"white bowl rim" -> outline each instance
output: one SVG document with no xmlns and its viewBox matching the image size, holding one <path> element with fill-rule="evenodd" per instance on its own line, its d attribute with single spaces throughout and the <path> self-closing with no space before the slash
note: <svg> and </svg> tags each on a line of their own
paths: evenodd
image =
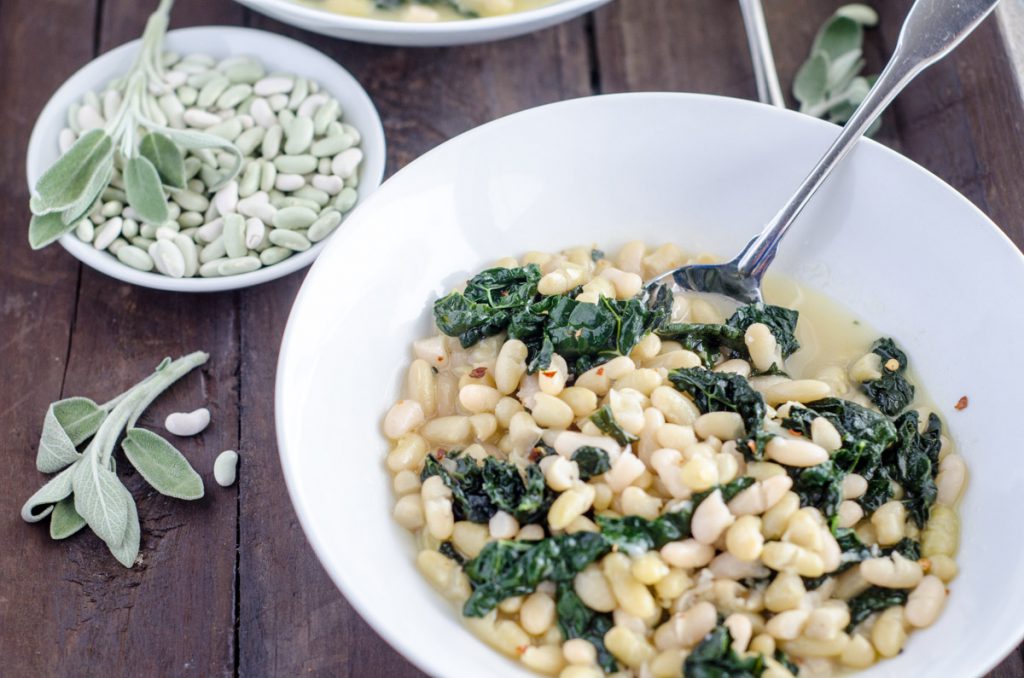
<svg viewBox="0 0 1024 678">
<path fill-rule="evenodd" d="M 381 152 L 365 155 L 360 177 L 358 207 L 382 182 L 386 165 L 387 151 L 383 126 L 379 113 L 368 93 L 350 72 L 329 56 L 295 39 L 259 29 L 235 26 L 213 25 L 182 28 L 168 31 L 167 40 L 171 47 L 176 40 L 222 38 L 228 33 L 249 41 L 265 41 L 269 47 L 293 50 L 312 63 L 334 68 L 327 79 L 322 73 L 314 77 L 326 88 L 330 88 L 327 81 L 344 82 L 356 96 L 344 104 L 348 109 L 356 106 L 370 113 L 371 125 L 366 129 L 359 129 L 363 139 L 362 148 L 379 146 Z M 98 251 L 89 244 L 81 241 L 71 232 L 57 241 L 76 259 L 102 273 L 127 283 L 158 290 L 199 293 L 225 291 L 257 285 L 283 277 L 311 265 L 325 246 L 329 237 L 277 264 L 234 276 L 203 278 L 174 278 L 154 272 L 144 272 L 127 266 L 107 252 Z M 67 107 L 61 101 L 67 97 L 76 102 L 84 90 L 77 82 L 99 71 L 110 71 L 112 63 L 138 47 L 142 39 L 136 39 L 111 49 L 86 63 L 73 74 L 53 93 L 36 119 L 26 153 L 26 178 L 31 192 L 37 179 L 46 169 L 40 166 L 43 144 L 50 142 L 43 138 L 42 121 L 58 115 L 62 120 Z M 261 50 L 257 55 L 268 67 L 272 66 Z M 344 218 L 347 222 L 356 208 Z M 265 53 L 273 54 L 275 49 L 267 49 Z"/>
<path fill-rule="evenodd" d="M 307 285 L 313 285 L 323 271 L 315 264 L 307 276 L 294 301 L 280 346 L 275 383 L 275 424 L 279 455 L 288 492 L 303 530 L 323 568 L 352 607 L 392 648 L 421 670 L 429 674 L 432 669 L 431 656 L 408 643 L 384 624 L 372 601 L 365 597 L 357 582 L 348 580 L 346 571 L 327 565 L 331 553 L 317 534 L 312 510 L 298 490 L 298 466 L 301 459 L 287 447 L 286 419 L 284 415 L 283 376 L 289 368 L 289 361 L 298 357 L 291 355 L 290 347 L 294 330 L 293 318 L 305 301 Z M 514 122 L 523 117 L 543 114 L 546 109 L 557 107 L 586 107 L 591 100 L 632 99 L 643 101 L 674 99 L 685 102 L 712 100 L 743 107 L 757 107 L 763 115 L 788 116 L 806 125 L 839 129 L 837 125 L 788 109 L 782 109 L 754 101 L 709 94 L 673 92 L 631 92 L 588 96 L 551 103 L 520 111 L 483 124 L 448 140 L 420 156 L 394 175 L 395 176 L 454 143 L 466 143 L 478 135 Z M 979 218 L 978 227 L 985 225 L 996 233 L 1015 255 L 1020 266 L 1024 269 L 1024 254 L 1016 245 L 985 213 L 958 191 L 932 172 L 892 149 L 870 138 L 861 141 L 935 181 Z M 1024 617 L 1021 617 L 1012 633 L 1008 633 L 998 649 L 979 662 L 980 675 L 989 672 L 1016 648 L 1024 637 Z M 389 199 L 387 185 L 368 199 L 368 203 Z M 361 223 L 357 222 L 351 226 L 360 229 Z"/>
<path fill-rule="evenodd" d="M 556 0 L 550 4 L 530 9 L 497 16 L 468 18 L 457 20 L 433 22 L 414 22 L 353 16 L 310 7 L 291 0 L 245 0 L 246 4 L 256 7 L 275 7 L 305 21 L 322 22 L 336 28 L 377 31 L 415 35 L 460 35 L 486 31 L 492 28 L 512 28 L 545 20 L 604 3 L 609 0 Z"/>
</svg>

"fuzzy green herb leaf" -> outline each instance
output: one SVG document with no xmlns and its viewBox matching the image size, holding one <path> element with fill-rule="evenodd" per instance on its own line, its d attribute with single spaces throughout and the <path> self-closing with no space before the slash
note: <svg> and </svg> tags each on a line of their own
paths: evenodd
<svg viewBox="0 0 1024 678">
<path fill-rule="evenodd" d="M 118 545 L 108 544 L 113 555 L 124 567 L 129 568 L 133 566 L 139 554 L 141 538 L 141 529 L 135 501 L 127 488 L 121 485 L 126 514 L 125 528 Z"/>
<path fill-rule="evenodd" d="M 29 245 L 34 250 L 38 250 L 50 244 L 75 228 L 77 221 L 65 223 L 60 212 L 52 212 L 44 215 L 32 215 L 29 226 Z"/>
<path fill-rule="evenodd" d="M 55 540 L 61 540 L 71 536 L 81 530 L 86 524 L 84 519 L 74 510 L 74 501 L 72 497 L 66 497 L 54 505 L 50 518 L 50 537 Z"/>
<path fill-rule="evenodd" d="M 150 132 L 143 137 L 139 144 L 139 154 L 149 160 L 157 171 L 163 183 L 168 186 L 181 189 L 186 186 L 184 158 L 179 148 L 169 137 L 159 132 Z"/>
<path fill-rule="evenodd" d="M 113 140 L 103 129 L 94 129 L 85 133 L 39 178 L 30 204 L 33 214 L 39 216 L 55 212 L 61 212 L 92 194 L 91 204 L 100 191 L 94 189 L 94 176 L 102 172 L 113 156 Z"/>
<path fill-rule="evenodd" d="M 106 412 L 90 399 L 75 397 L 52 403 L 45 417 L 36 460 L 38 470 L 45 473 L 54 473 L 77 461 L 82 456 L 77 452 L 76 447 L 93 435 L 98 429 L 106 417 Z"/>
<path fill-rule="evenodd" d="M 77 469 L 77 465 L 73 464 L 51 479 L 38 490 L 26 501 L 21 510 L 21 518 L 27 522 L 39 522 L 50 514 L 55 504 L 72 495 L 72 478 Z"/>
<path fill-rule="evenodd" d="M 141 219 L 149 223 L 159 224 L 167 220 L 169 216 L 167 201 L 158 172 L 151 161 L 142 155 L 126 160 L 123 176 L 128 203 L 136 212 Z"/>
<path fill-rule="evenodd" d="M 129 517 L 129 509 L 125 500 L 124 487 L 109 466 L 101 461 L 95 447 L 88 450 L 83 459 L 74 466 L 75 471 L 72 477 L 75 510 L 79 513 L 93 531 L 110 546 L 119 546 L 123 540 Z"/>
<path fill-rule="evenodd" d="M 151 486 L 163 495 L 186 500 L 200 499 L 204 494 L 204 490 L 202 480 L 182 454 L 173 445 L 157 434 L 144 429 L 133 428 L 128 430 L 122 446 L 128 460 Z"/>
</svg>

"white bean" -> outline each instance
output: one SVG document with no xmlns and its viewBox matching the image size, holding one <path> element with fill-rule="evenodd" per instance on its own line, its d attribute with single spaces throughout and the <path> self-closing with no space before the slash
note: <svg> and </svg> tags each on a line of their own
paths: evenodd
<svg viewBox="0 0 1024 678">
<path fill-rule="evenodd" d="M 177 436 L 184 437 L 196 435 L 202 431 L 209 425 L 211 418 L 209 410 L 204 407 L 187 413 L 177 412 L 168 415 L 165 421 L 165 428 L 171 433 Z"/>
<path fill-rule="evenodd" d="M 214 477 L 216 482 L 223 487 L 228 487 L 236 481 L 239 456 L 234 450 L 227 450 L 220 453 L 216 459 L 214 465 Z"/>
</svg>

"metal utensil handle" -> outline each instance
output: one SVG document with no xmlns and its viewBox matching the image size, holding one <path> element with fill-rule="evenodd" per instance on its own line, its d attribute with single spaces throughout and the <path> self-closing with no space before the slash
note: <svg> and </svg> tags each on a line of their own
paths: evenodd
<svg viewBox="0 0 1024 678">
<path fill-rule="evenodd" d="M 786 108 L 785 102 L 779 82 L 762 6 L 761 0 L 739 0 L 742 15 L 749 44 L 759 100 L 777 107 Z"/>
<path fill-rule="evenodd" d="M 923 70 L 946 55 L 977 27 L 1000 0 L 916 0 L 903 25 L 893 56 L 866 97 L 843 128 L 838 137 L 794 194 L 763 231 L 748 244 L 736 259 L 736 264 L 742 274 L 759 279 L 772 261 L 781 240 L 812 196 L 875 120 L 901 90 Z"/>
</svg>

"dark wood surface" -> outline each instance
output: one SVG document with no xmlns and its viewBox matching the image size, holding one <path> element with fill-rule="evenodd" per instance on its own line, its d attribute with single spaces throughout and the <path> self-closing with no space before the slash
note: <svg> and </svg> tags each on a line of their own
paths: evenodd
<svg viewBox="0 0 1024 678">
<path fill-rule="evenodd" d="M 6 471 L 0 475 L 0 676 L 39 676 L 413 676 L 422 675 L 386 645 L 350 608 L 315 560 L 290 505 L 277 459 L 272 411 L 275 364 L 280 337 L 303 273 L 244 292 L 197 296 L 155 292 L 121 284 L 80 265 L 57 246 L 32 254 L 26 245 L 27 199 L 23 166 L 28 133 L 41 107 L 60 83 L 90 58 L 138 35 L 152 3 L 135 0 L 0 0 L 0 95 L 5 103 L 0 151 L 0 252 L 0 455 Z M 298 37 L 337 59 L 363 83 L 380 109 L 388 137 L 389 174 L 447 138 L 500 116 L 539 104 L 598 93 L 643 90 L 682 90 L 753 98 L 754 84 L 736 2 L 728 0 L 619 0 L 587 17 L 519 39 L 478 46 L 437 49 L 395 49 L 335 41 L 278 24 L 226 0 L 178 0 L 172 25 L 244 24 Z M 166 499 L 150 490 L 125 467 L 121 471 L 138 501 L 143 528 L 141 566 L 122 569 L 91 534 L 51 543 L 44 527 L 23 524 L 18 507 L 43 480 L 32 462 L 46 404 L 71 394 L 107 399 L 138 380 L 163 357 L 200 349 L 210 351 L 211 361 L 200 373 L 186 378 L 150 409 L 149 423 L 159 423 L 168 412 L 207 402 L 215 423 L 201 436 L 180 445 L 206 479 L 207 497 L 193 504 Z M 998 24 L 990 20 L 953 55 L 914 83 L 887 114 L 881 138 L 958 188 L 1002 226 L 1018 245 L 1024 244 L 1024 139 L 1021 102 Z M 833 0 L 765 0 L 780 73 L 787 88 L 819 24 L 839 4 Z M 868 63 L 876 69 L 892 47 L 909 0 L 881 1 L 883 24 L 868 34 Z M 243 459 L 238 485 L 224 490 L 212 483 L 211 466 L 217 452 L 238 448 Z M 1017 649 L 990 675 L 1004 678 L 1024 676 L 1022 653 Z"/>
</svg>

